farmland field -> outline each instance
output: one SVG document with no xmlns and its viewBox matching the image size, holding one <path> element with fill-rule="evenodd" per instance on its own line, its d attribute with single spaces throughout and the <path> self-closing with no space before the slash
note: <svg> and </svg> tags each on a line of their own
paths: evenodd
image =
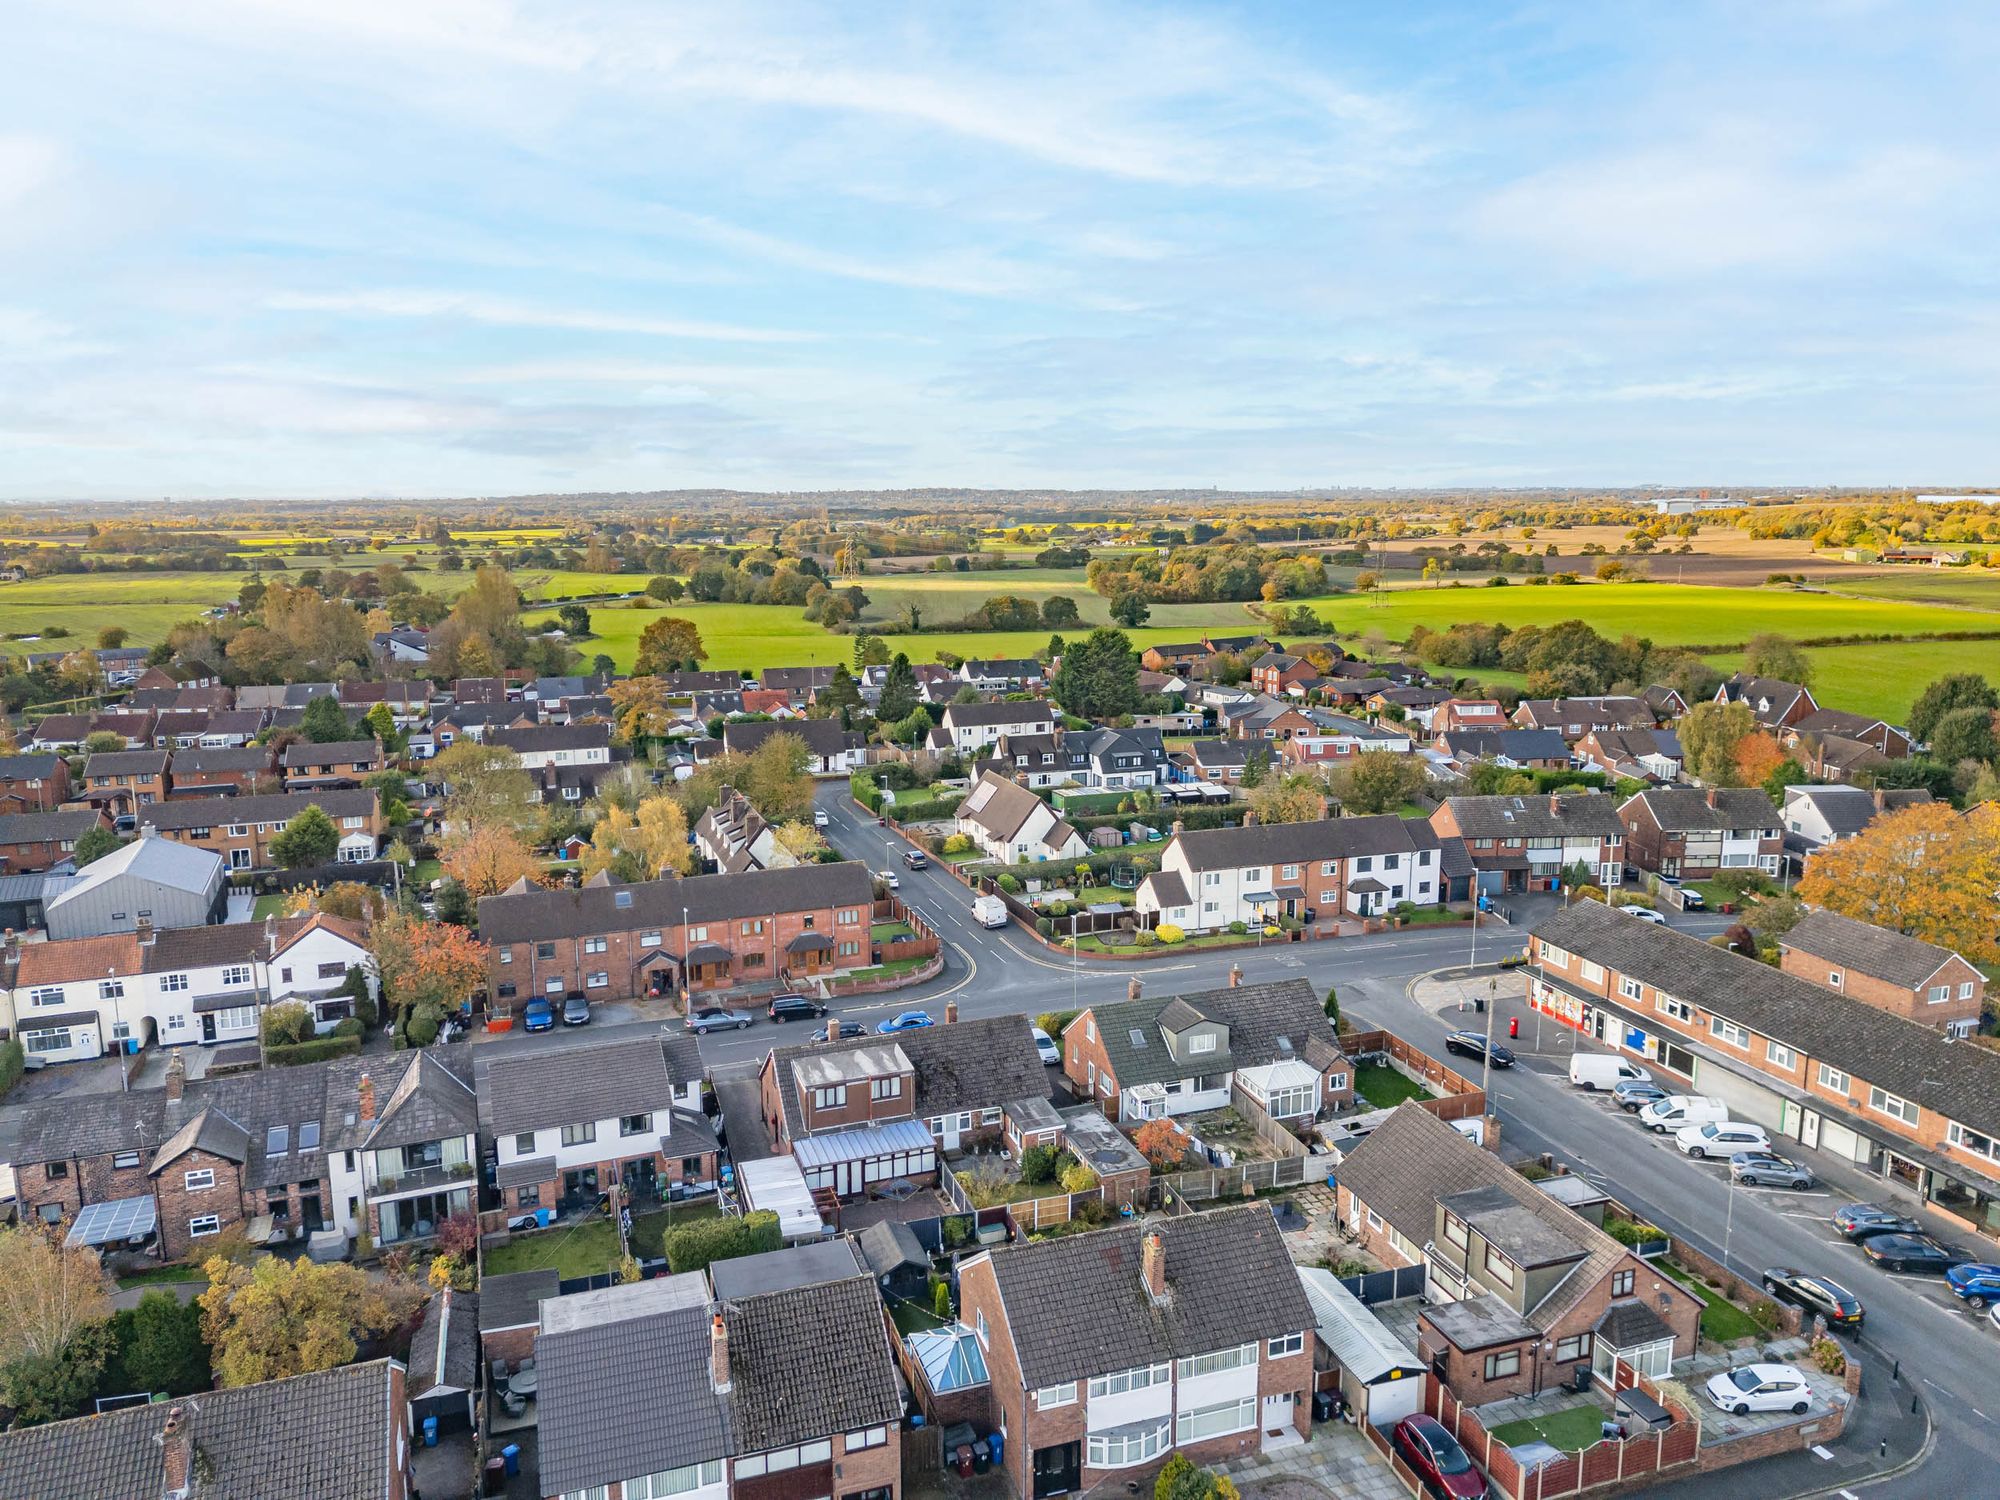
<svg viewBox="0 0 2000 1500">
<path fill-rule="evenodd" d="M 1919 570 L 1913 569 L 1893 574 L 1879 574 L 1862 579 L 1832 581 L 1827 587 L 1846 595 L 1954 605 L 1971 609 L 2000 610 L 2000 573 L 1989 569 Z"/>
</svg>

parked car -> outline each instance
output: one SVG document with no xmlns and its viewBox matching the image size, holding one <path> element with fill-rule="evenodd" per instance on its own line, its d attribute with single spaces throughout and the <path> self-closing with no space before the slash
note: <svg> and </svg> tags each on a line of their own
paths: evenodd
<svg viewBox="0 0 2000 1500">
<path fill-rule="evenodd" d="M 1862 1253 L 1875 1263 L 1888 1271 L 1946 1273 L 1954 1266 L 1970 1263 L 1972 1258 L 1957 1247 L 1946 1244 L 1927 1234 L 1892 1234 L 1874 1234 L 1861 1241 Z"/>
<path fill-rule="evenodd" d="M 755 1019 L 752 1013 L 744 1010 L 715 1007 L 706 1007 L 691 1012 L 686 1023 L 688 1029 L 701 1036 L 713 1030 L 730 1029 L 744 1029 L 751 1025 Z"/>
<path fill-rule="evenodd" d="M 888 889 L 894 890 L 900 888 L 900 882 L 898 876 L 893 869 L 880 871 L 878 877 Z"/>
<path fill-rule="evenodd" d="M 927 1012 L 917 1010 L 903 1012 L 894 1017 L 879 1024 L 876 1028 L 877 1033 L 886 1035 L 930 1027 L 936 1024 L 934 1020 Z"/>
<path fill-rule="evenodd" d="M 1728 1157 L 1742 1151 L 1769 1151 L 1770 1140 L 1763 1126 L 1745 1122 L 1711 1122 L 1706 1124 L 1681 1127 L 1675 1134 L 1676 1145 L 1684 1154 L 1697 1159 L 1715 1156 Z"/>
<path fill-rule="evenodd" d="M 1431 1494 L 1451 1500 L 1484 1500 L 1488 1493 L 1485 1479 L 1458 1442 L 1442 1424 L 1428 1415 L 1416 1414 L 1403 1417 L 1392 1430 L 1392 1446 Z"/>
<path fill-rule="evenodd" d="M 1656 925 L 1668 925 L 1665 916 L 1654 908 L 1636 905 L 1621 908 L 1630 915 L 1643 921 Z"/>
<path fill-rule="evenodd" d="M 1801 1415 L 1810 1407 L 1811 1391 L 1802 1372 L 1790 1365 L 1758 1363 L 1719 1373 L 1710 1379 L 1705 1388 L 1707 1396 L 1719 1409 L 1739 1415 L 1755 1411 L 1788 1411 Z"/>
<path fill-rule="evenodd" d="M 912 848 L 905 851 L 903 858 L 904 865 L 911 870 L 924 870 L 928 868 L 928 856 L 924 850 L 917 848 Z"/>
<path fill-rule="evenodd" d="M 1682 907 L 1684 911 L 1706 911 L 1706 906 L 1705 898 L 1701 892 L 1690 887 L 1683 887 L 1682 892 Z"/>
<path fill-rule="evenodd" d="M 538 997 L 527 1000 L 523 1013 L 523 1029 L 529 1032 L 539 1032 L 553 1029 L 555 1025 L 555 1015 L 553 1009 L 545 999 Z"/>
<path fill-rule="evenodd" d="M 866 1036 L 868 1032 L 864 1024 L 854 1021 L 840 1021 L 838 1025 L 838 1039 L 844 1040 Z M 825 1036 L 823 1030 L 819 1036 Z"/>
<path fill-rule="evenodd" d="M 1038 1026 L 1031 1026 L 1031 1033 L 1041 1062 L 1047 1065 L 1061 1063 L 1063 1055 L 1060 1047 L 1048 1033 Z"/>
<path fill-rule="evenodd" d="M 1856 1203 L 1843 1206 L 1832 1214 L 1831 1221 L 1838 1231 L 1849 1239 L 1860 1240 L 1872 1235 L 1887 1233 L 1906 1234 L 1920 1234 L 1925 1232 L 1924 1226 L 1910 1217 L 1870 1203 Z"/>
<path fill-rule="evenodd" d="M 1652 1075 L 1642 1067 L 1615 1056 L 1595 1053 L 1577 1052 L 1572 1057 L 1569 1072 L 1569 1082 L 1588 1091 L 1609 1090 L 1621 1082 L 1652 1082 Z"/>
<path fill-rule="evenodd" d="M 813 1019 L 823 1017 L 827 1014 L 827 1006 L 807 996 L 799 994 L 780 994 L 772 998 L 768 1007 L 769 1018 L 775 1022 L 788 1022 L 799 1019 Z"/>
<path fill-rule="evenodd" d="M 2000 1264 L 1971 1262 L 1950 1268 L 1946 1273 L 1947 1281 L 1952 1292 L 1974 1310 L 1982 1309 L 1991 1303 L 2000 1303 Z"/>
<path fill-rule="evenodd" d="M 813 823 L 816 828 L 827 828 L 831 821 L 825 809 L 816 807 L 813 812 Z"/>
<path fill-rule="evenodd" d="M 1748 1186 L 1772 1186 L 1803 1190 L 1813 1187 L 1816 1180 L 1810 1168 L 1770 1151 L 1753 1150 L 1736 1153 L 1730 1159 L 1731 1176 L 1737 1183 Z"/>
<path fill-rule="evenodd" d="M 1636 1114 L 1649 1104 L 1668 1097 L 1667 1091 L 1655 1083 L 1629 1080 L 1615 1085 L 1611 1093 L 1621 1109 L 1627 1112 Z"/>
<path fill-rule="evenodd" d="M 1861 1328 L 1864 1318 L 1864 1310 L 1859 1299 L 1844 1286 L 1825 1277 L 1808 1274 L 1790 1267 L 1779 1266 L 1765 1269 L 1762 1274 L 1762 1284 L 1765 1291 L 1775 1299 L 1790 1302 L 1806 1311 L 1824 1317 L 1830 1328 L 1852 1330 Z"/>
<path fill-rule="evenodd" d="M 1483 1058 L 1487 1052 L 1485 1033 L 1472 1030 L 1459 1030 L 1446 1034 L 1445 1045 L 1449 1053 L 1475 1059 Z M 1516 1059 L 1511 1049 L 1496 1043 L 1491 1048 L 1491 1067 L 1505 1068 L 1514 1066 Z"/>
<path fill-rule="evenodd" d="M 587 997 L 582 992 L 573 992 L 567 996 L 564 1002 L 561 1019 L 564 1026 L 578 1026 L 590 1024 L 591 1012 Z"/>
</svg>

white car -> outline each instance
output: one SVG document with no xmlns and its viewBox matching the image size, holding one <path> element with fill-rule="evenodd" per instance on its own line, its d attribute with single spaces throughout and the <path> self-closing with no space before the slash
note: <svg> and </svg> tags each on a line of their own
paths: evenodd
<svg viewBox="0 0 2000 1500">
<path fill-rule="evenodd" d="M 1031 1032 L 1040 1060 L 1046 1065 L 1062 1063 L 1063 1055 L 1061 1049 L 1044 1029 L 1031 1025 Z"/>
<path fill-rule="evenodd" d="M 829 826 L 830 820 L 828 813 L 822 808 L 815 808 L 813 812 L 813 823 L 816 828 L 824 828 Z"/>
<path fill-rule="evenodd" d="M 1682 1126 L 1675 1134 L 1676 1144 L 1682 1152 L 1694 1158 L 1715 1157 L 1726 1159 L 1739 1152 L 1771 1150 L 1771 1144 L 1764 1127 L 1751 1123 L 1731 1121 Z"/>
<path fill-rule="evenodd" d="M 1989 1311 L 1988 1316 L 1990 1320 L 1996 1329 L 2000 1329 L 2000 1303 L 1996 1303 Z"/>
<path fill-rule="evenodd" d="M 1704 1388 L 1709 1399 L 1722 1410 L 1739 1415 L 1755 1411 L 1789 1411 L 1795 1414 L 1804 1414 L 1811 1403 L 1811 1391 L 1803 1374 L 1790 1365 L 1758 1363 L 1740 1367 L 1714 1376 Z"/>
<path fill-rule="evenodd" d="M 1668 925 L 1665 917 L 1657 909 L 1641 906 L 1630 906 L 1623 909 L 1629 914 L 1643 921 L 1656 925 Z"/>
<path fill-rule="evenodd" d="M 880 872 L 879 877 L 888 889 L 894 890 L 900 888 L 900 882 L 896 873 L 892 870 L 884 870 Z"/>
</svg>

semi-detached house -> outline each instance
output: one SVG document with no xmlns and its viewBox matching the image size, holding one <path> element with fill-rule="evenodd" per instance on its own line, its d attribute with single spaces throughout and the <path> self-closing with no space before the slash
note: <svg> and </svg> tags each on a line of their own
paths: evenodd
<svg viewBox="0 0 2000 1500">
<path fill-rule="evenodd" d="M 1573 795 L 1553 793 L 1547 796 L 1451 796 L 1431 815 L 1430 824 L 1439 837 L 1461 839 L 1474 866 L 1477 891 L 1485 895 L 1552 889 L 1570 867 L 1580 863 L 1590 871 L 1599 885 L 1609 889 L 1623 882 L 1625 831 L 1614 798 L 1601 794 Z"/>
<path fill-rule="evenodd" d="M 378 793 L 373 789 L 325 788 L 265 795 L 174 799 L 144 809 L 140 815 L 141 833 L 151 830 L 164 837 L 208 849 L 223 857 L 232 871 L 270 868 L 279 863 L 271 853 L 271 844 L 307 807 L 318 806 L 333 822 L 341 835 L 334 859 L 340 864 L 373 860 L 385 831 Z"/>
<path fill-rule="evenodd" d="M 495 1002 L 505 1009 L 532 998 L 582 993 L 594 1001 L 724 990 L 735 986 L 842 972 L 870 964 L 873 878 L 863 864 L 848 862 L 618 884 L 600 873 L 575 890 L 530 888 L 524 882 L 479 902 L 479 933 L 488 948 L 489 981 Z"/>
<path fill-rule="evenodd" d="M 1823 909 L 1807 913 L 1779 940 L 1782 970 L 1922 1024 L 1962 1037 L 1974 1033 L 1982 1013 L 1987 981 L 1981 971 L 1959 954 L 1916 937 L 1886 930 Z"/>
<path fill-rule="evenodd" d="M 1670 1076 L 1667 1085 L 1720 1098 L 1737 1117 L 1856 1163 L 1990 1238 L 2000 1217 L 2000 1053 L 1952 1041 L 1940 1031 L 1667 928 L 1639 922 L 1592 901 L 1580 901 L 1540 922 L 1529 935 L 1531 1005 Z"/>
<path fill-rule="evenodd" d="M 1019 1500 L 1098 1490 L 1132 1471 L 1150 1471 L 1176 1451 L 1200 1465 L 1298 1444 L 1310 1430 L 1314 1317 L 1269 1206 L 1257 1204 L 990 1250 L 961 1263 L 961 1319 L 973 1328 L 990 1374 L 991 1424 L 1006 1435 L 1001 1462 Z"/>
<path fill-rule="evenodd" d="M 1242 827 L 1176 831 L 1162 857 L 1160 869 L 1146 877 L 1136 894 L 1135 909 L 1141 917 L 1192 932 L 1224 929 L 1233 923 L 1264 924 L 1280 917 L 1328 919 L 1383 915 L 1403 902 L 1430 907 L 1444 900 L 1439 839 L 1424 821 L 1385 814 L 1270 825 L 1247 821 Z"/>
<path fill-rule="evenodd" d="M 1750 870 L 1775 877 L 1783 860 L 1783 839 L 1780 817 L 1768 794 L 1760 788 L 1685 788 L 1663 787 L 1640 792 L 1619 807 L 1619 817 L 1626 830 L 1626 861 L 1644 870 L 1685 879 L 1705 879 L 1728 870 Z"/>
<path fill-rule="evenodd" d="M 1003 701 L 946 705 L 939 727 L 950 747 L 962 754 L 969 754 L 1007 738 L 1054 734 L 1057 726 L 1053 707 L 1045 700 Z"/>
</svg>

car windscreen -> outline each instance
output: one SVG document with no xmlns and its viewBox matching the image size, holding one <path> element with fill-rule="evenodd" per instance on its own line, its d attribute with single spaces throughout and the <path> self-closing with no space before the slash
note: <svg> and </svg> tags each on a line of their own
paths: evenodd
<svg viewBox="0 0 2000 1500">
<path fill-rule="evenodd" d="M 1461 1446 L 1447 1434 L 1441 1431 L 1432 1435 L 1430 1440 L 1440 1473 L 1450 1475 L 1462 1474 L 1471 1468 L 1471 1461 Z"/>
<path fill-rule="evenodd" d="M 1730 1372 L 1729 1380 L 1737 1389 L 1747 1392 L 1756 1390 L 1762 1384 L 1760 1377 L 1751 1369 L 1745 1368 Z"/>
</svg>

